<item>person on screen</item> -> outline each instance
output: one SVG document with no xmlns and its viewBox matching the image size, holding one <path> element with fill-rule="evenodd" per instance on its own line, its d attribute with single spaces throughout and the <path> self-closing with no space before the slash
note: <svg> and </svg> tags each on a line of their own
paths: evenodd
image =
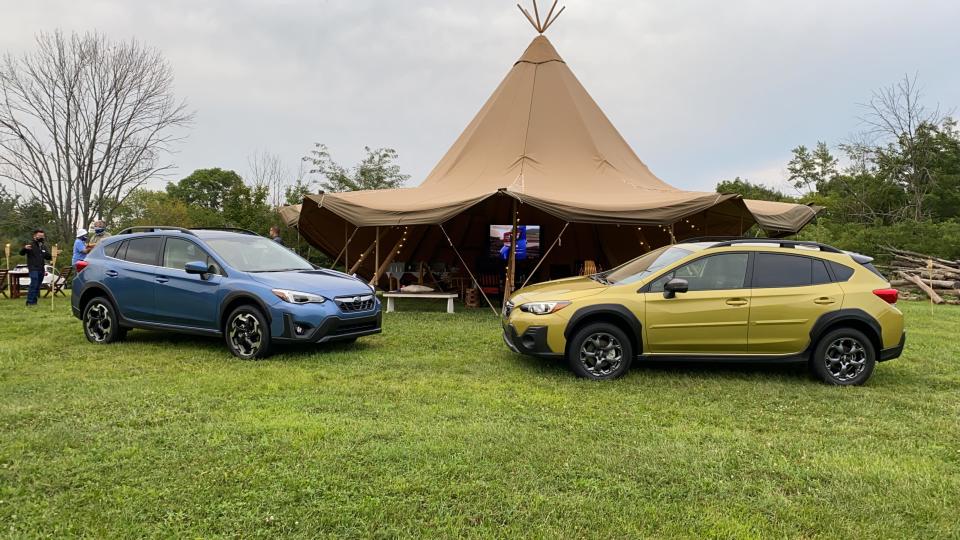
<svg viewBox="0 0 960 540">
<path fill-rule="evenodd" d="M 517 226 L 518 238 L 515 256 L 517 260 L 525 260 L 527 257 L 527 249 L 526 226 Z M 501 259 L 506 260 L 509 258 L 510 246 L 510 239 L 511 233 L 508 232 L 503 234 L 503 245 L 500 251 Z"/>
</svg>

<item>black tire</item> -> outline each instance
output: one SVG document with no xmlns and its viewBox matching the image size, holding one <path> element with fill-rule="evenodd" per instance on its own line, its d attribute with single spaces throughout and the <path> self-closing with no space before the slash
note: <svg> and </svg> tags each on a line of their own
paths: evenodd
<svg viewBox="0 0 960 540">
<path fill-rule="evenodd" d="M 119 341 L 125 338 L 126 332 L 120 325 L 117 311 L 106 297 L 98 296 L 88 301 L 84 307 L 82 322 L 85 336 L 91 343 L 103 345 Z"/>
<path fill-rule="evenodd" d="M 873 372 L 876 362 L 876 351 L 871 341 L 860 331 L 850 328 L 839 328 L 829 332 L 820 339 L 811 358 L 811 371 L 826 384 L 848 386 L 861 385 L 869 379 Z"/>
<path fill-rule="evenodd" d="M 631 343 L 627 334 L 618 327 L 607 323 L 593 323 L 586 326 L 577 331 L 568 343 L 567 352 L 567 360 L 572 371 L 579 377 L 597 380 L 608 380 L 618 378 L 628 371 L 633 359 L 633 352 Z"/>
<path fill-rule="evenodd" d="M 248 305 L 242 305 L 233 310 L 229 315 L 224 326 L 224 337 L 228 348 L 234 356 L 244 359 L 261 359 L 266 357 L 270 354 L 271 342 L 270 328 L 266 318 L 258 308 Z"/>
</svg>

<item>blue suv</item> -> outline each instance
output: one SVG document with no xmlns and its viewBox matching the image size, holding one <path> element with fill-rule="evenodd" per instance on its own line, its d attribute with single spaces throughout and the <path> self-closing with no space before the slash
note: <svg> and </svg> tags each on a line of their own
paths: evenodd
<svg viewBox="0 0 960 540">
<path fill-rule="evenodd" d="M 318 268 L 274 241 L 247 231 L 220 229 L 185 229 L 169 227 L 134 227 L 100 242 L 78 266 L 78 273 L 73 283 L 72 311 L 82 321 L 86 338 L 93 343 L 107 344 L 124 338 L 128 329 L 139 328 L 223 337 L 232 354 L 247 359 L 266 357 L 274 343 L 320 343 L 332 341 L 349 341 L 381 331 L 381 307 L 373 289 L 360 279 L 335 271 Z"/>
</svg>

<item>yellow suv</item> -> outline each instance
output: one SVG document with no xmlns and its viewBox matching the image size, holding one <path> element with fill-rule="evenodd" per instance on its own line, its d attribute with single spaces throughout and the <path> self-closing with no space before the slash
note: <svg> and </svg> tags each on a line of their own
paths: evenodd
<svg viewBox="0 0 960 540">
<path fill-rule="evenodd" d="M 877 362 L 899 357 L 904 345 L 903 314 L 895 307 L 897 292 L 871 264 L 872 258 L 816 243 L 765 239 L 739 239 L 689 242 L 662 247 L 611 270 L 589 276 L 545 282 L 518 290 L 506 303 L 503 314 L 504 340 L 513 351 L 537 356 L 565 357 L 575 374 L 591 379 L 611 379 L 623 375 L 635 359 L 716 361 L 807 362 L 813 374 L 828 384 L 858 385 L 869 379 Z"/>
</svg>

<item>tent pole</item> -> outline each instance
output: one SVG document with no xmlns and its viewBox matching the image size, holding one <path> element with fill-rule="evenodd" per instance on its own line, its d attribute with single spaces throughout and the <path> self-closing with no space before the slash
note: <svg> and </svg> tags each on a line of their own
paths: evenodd
<svg viewBox="0 0 960 540">
<path fill-rule="evenodd" d="M 496 316 L 499 316 L 499 313 L 487 296 L 471 271 L 469 267 L 465 262 L 454 244 L 447 233 L 442 223 L 438 224 L 451 247 L 470 277 L 474 285 L 480 292 L 489 306 Z"/>
<path fill-rule="evenodd" d="M 345 221 L 344 230 L 345 245 L 344 248 L 344 263 L 345 273 L 348 269 L 349 265 L 349 252 L 348 248 L 350 240 L 353 237 L 348 238 L 348 225 Z"/>
<path fill-rule="evenodd" d="M 379 265 L 370 283 L 373 287 L 378 282 L 380 277 L 393 261 L 398 254 L 400 248 L 405 241 L 408 228 L 404 227 L 401 236 L 382 264 Z"/>
<path fill-rule="evenodd" d="M 338 255 L 330 267 L 330 269 L 334 269 L 341 258 L 344 254 L 350 241 L 359 229 L 359 227 L 356 227 L 353 233 L 350 237 L 346 242 L 344 248 L 340 251 Z M 345 226 L 345 233 L 346 231 L 346 224 Z"/>
<path fill-rule="evenodd" d="M 378 225 L 376 228 L 375 251 L 375 265 L 374 267 L 375 271 L 379 269 L 380 251 L 380 228 Z M 375 284 L 373 288 L 376 288 Z"/>
<path fill-rule="evenodd" d="M 374 243 L 367 247 L 356 262 L 352 266 L 348 273 L 352 274 L 357 271 L 360 267 L 364 259 L 373 251 L 376 246 L 377 250 L 379 247 L 379 236 L 375 238 Z M 377 227 L 377 235 L 379 235 L 379 227 Z"/>
<path fill-rule="evenodd" d="M 521 286 L 521 289 L 527 285 L 527 284 L 532 278 L 543 262 L 548 256 L 552 250 L 559 242 L 564 232 L 567 228 L 569 226 L 569 222 L 565 222 L 564 226 L 554 241 L 532 270 L 530 274 Z"/>
<path fill-rule="evenodd" d="M 505 305 L 513 291 L 515 274 L 516 256 L 516 248 L 518 241 L 517 237 L 518 227 L 518 220 L 517 201 L 514 197 L 512 205 L 513 212 L 512 216 L 511 243 L 505 281 L 504 286 L 503 303 Z"/>
<path fill-rule="evenodd" d="M 674 231 L 674 224 L 671 223 L 668 230 L 671 241 L 671 244 L 676 244 L 677 242 Z"/>
</svg>

